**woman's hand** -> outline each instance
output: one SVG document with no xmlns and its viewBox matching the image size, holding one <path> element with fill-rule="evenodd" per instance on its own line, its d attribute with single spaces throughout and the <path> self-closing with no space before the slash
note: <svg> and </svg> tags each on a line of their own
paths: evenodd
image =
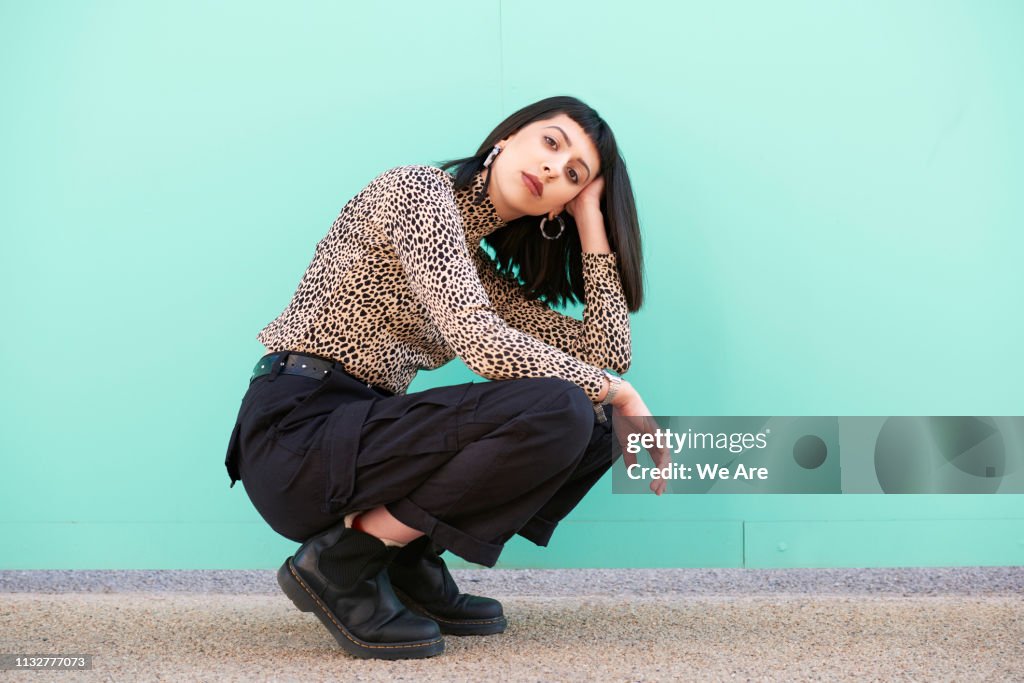
<svg viewBox="0 0 1024 683">
<path fill-rule="evenodd" d="M 575 218 L 578 213 L 582 213 L 588 210 L 593 210 L 600 211 L 600 201 L 605 184 L 603 176 L 599 176 L 591 182 L 575 197 L 569 202 L 565 206 L 566 211 Z"/>
<path fill-rule="evenodd" d="M 655 438 L 655 432 L 659 427 L 638 392 L 627 381 L 622 380 L 618 391 L 611 404 L 613 408 L 613 430 L 619 440 L 622 449 L 624 462 L 627 467 L 637 463 L 636 455 L 627 451 L 629 433 L 651 434 Z M 653 448 L 647 449 L 653 459 L 655 466 L 660 469 L 667 467 L 671 462 L 671 454 L 667 448 Z M 659 497 L 667 488 L 667 479 L 652 479 L 650 489 Z"/>
<path fill-rule="evenodd" d="M 599 176 L 582 190 L 574 199 L 565 205 L 566 210 L 575 220 L 583 251 L 591 253 L 608 253 L 612 251 L 600 206 L 600 201 L 604 185 L 604 176 Z"/>
</svg>

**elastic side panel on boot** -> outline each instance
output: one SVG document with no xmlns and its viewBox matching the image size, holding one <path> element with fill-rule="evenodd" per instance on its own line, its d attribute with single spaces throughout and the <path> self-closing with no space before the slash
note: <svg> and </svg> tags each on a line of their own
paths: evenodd
<svg viewBox="0 0 1024 683">
<path fill-rule="evenodd" d="M 318 569 L 330 581 L 340 586 L 350 586 L 359 581 L 376 575 L 386 564 L 388 550 L 377 537 L 357 531 L 353 533 L 346 530 L 337 544 L 323 550 L 318 557 Z"/>
<path fill-rule="evenodd" d="M 399 565 L 406 567 L 412 567 L 418 564 L 427 548 L 426 547 L 430 539 L 425 536 L 421 536 L 405 545 L 395 556 L 393 563 Z"/>
</svg>

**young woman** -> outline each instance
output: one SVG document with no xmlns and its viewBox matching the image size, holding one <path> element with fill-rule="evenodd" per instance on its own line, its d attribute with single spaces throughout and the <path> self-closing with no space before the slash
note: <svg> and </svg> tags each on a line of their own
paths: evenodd
<svg viewBox="0 0 1024 683">
<path fill-rule="evenodd" d="M 651 415 L 632 385 L 605 371 L 626 372 L 631 356 L 629 318 L 643 300 L 641 244 L 633 193 L 611 129 L 591 108 L 573 97 L 551 97 L 516 111 L 492 131 L 474 156 L 434 166 L 404 166 L 385 171 L 349 201 L 320 243 L 288 307 L 257 336 L 270 352 L 257 362 L 225 458 L 232 485 L 240 479 L 255 508 L 275 531 L 302 545 L 278 572 L 279 585 L 301 610 L 314 612 L 346 651 L 359 657 L 400 658 L 433 656 L 444 651 L 443 634 L 485 634 L 503 632 L 506 621 L 499 601 L 460 593 L 438 553 L 448 550 L 472 562 L 493 567 L 506 541 L 516 533 L 545 547 L 555 528 L 621 454 L 609 415 Z M 437 368 L 458 356 L 478 375 L 491 380 L 405 393 L 417 370 Z M 585 303 L 582 322 L 548 307 L 573 301 Z"/>
</svg>

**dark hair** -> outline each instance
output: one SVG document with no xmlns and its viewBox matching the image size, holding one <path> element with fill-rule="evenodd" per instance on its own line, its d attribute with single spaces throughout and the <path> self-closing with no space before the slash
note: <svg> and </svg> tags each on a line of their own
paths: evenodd
<svg viewBox="0 0 1024 683">
<path fill-rule="evenodd" d="M 620 155 L 612 130 L 596 111 L 578 99 L 570 96 L 557 96 L 544 99 L 520 109 L 501 122 L 485 139 L 474 156 L 443 162 L 440 167 L 444 170 L 455 167 L 455 190 L 462 189 L 470 184 L 495 144 L 530 123 L 565 114 L 579 124 L 597 148 L 600 159 L 600 175 L 606 182 L 600 204 L 610 248 L 617 253 L 618 267 L 627 307 L 632 313 L 640 309 L 643 299 L 643 269 L 640 233 L 634 198 L 626 166 Z M 528 298 L 541 298 L 558 306 L 571 302 L 585 302 L 582 269 L 582 247 L 574 219 L 566 211 L 563 216 L 566 226 L 562 239 L 543 239 L 538 230 L 538 217 L 526 216 L 511 221 L 504 227 L 485 237 L 484 242 L 493 250 L 499 272 L 516 277 L 524 287 Z"/>
</svg>

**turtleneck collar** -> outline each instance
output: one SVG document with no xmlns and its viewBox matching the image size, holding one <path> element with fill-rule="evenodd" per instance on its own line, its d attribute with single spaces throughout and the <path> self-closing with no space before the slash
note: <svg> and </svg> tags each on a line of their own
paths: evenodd
<svg viewBox="0 0 1024 683">
<path fill-rule="evenodd" d="M 455 191 L 456 204 L 461 215 L 467 238 L 471 243 L 478 243 L 484 237 L 498 229 L 505 226 L 506 222 L 501 219 L 485 189 L 488 169 L 482 169 L 476 173 L 471 182 L 467 187 Z"/>
</svg>

